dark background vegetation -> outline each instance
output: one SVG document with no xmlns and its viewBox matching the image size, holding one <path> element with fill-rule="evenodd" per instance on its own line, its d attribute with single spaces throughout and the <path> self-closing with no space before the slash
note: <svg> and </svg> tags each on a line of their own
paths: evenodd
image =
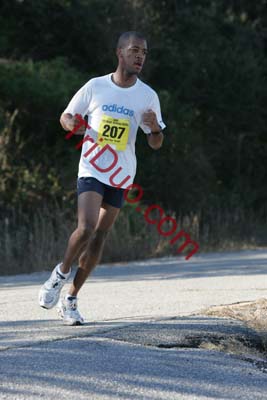
<svg viewBox="0 0 267 400">
<path fill-rule="evenodd" d="M 141 78 L 159 93 L 164 120 L 168 127 L 163 148 L 155 152 L 147 146 L 145 137 L 140 131 L 137 142 L 138 172 L 135 180 L 144 188 L 143 204 L 157 203 L 199 242 L 202 250 L 266 246 L 267 194 L 266 176 L 267 138 L 266 133 L 267 111 L 267 1 L 233 0 L 181 0 L 159 1 L 131 0 L 1 0 L 0 5 L 0 206 L 0 274 L 31 271 L 47 268 L 62 256 L 68 235 L 75 225 L 76 209 L 75 185 L 79 155 L 74 146 L 76 138 L 66 141 L 58 121 L 61 113 L 74 93 L 90 78 L 114 71 L 116 65 L 115 48 L 117 37 L 125 30 L 140 30 L 148 37 L 149 56 Z M 104 260 L 115 261 L 173 253 L 167 242 L 158 236 L 154 227 L 148 225 L 126 204 L 110 238 Z"/>
</svg>

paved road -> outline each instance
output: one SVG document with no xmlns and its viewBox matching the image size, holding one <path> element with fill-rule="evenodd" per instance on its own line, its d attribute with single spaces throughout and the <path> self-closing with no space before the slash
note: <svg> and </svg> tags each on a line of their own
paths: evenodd
<svg viewBox="0 0 267 400">
<path fill-rule="evenodd" d="M 0 277 L 1 300 L 0 321 L 0 399 L 54 399 L 56 395 L 58 399 L 176 399 L 267 399 L 267 369 L 263 360 L 252 360 L 244 355 L 237 356 L 188 346 L 188 337 L 198 339 L 202 331 L 206 337 L 211 331 L 218 335 L 230 334 L 245 335 L 244 327 L 232 321 L 196 316 L 207 306 L 259 299 L 267 296 L 266 264 L 267 251 L 245 251 L 241 252 L 197 256 L 189 261 L 175 258 L 168 258 L 132 263 L 125 263 L 100 266 L 83 288 L 79 299 L 80 309 L 88 321 L 84 327 L 63 327 L 54 310 L 46 311 L 38 307 L 36 299 L 40 285 L 48 276 L 48 272 L 10 277 Z"/>
</svg>

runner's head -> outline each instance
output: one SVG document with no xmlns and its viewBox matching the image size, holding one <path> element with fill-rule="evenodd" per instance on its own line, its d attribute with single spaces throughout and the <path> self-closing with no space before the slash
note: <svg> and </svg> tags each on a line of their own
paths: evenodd
<svg viewBox="0 0 267 400">
<path fill-rule="evenodd" d="M 134 31 L 130 31 L 124 33 L 119 37 L 117 45 L 117 49 L 116 53 L 118 58 L 119 66 L 123 69 L 129 74 L 136 75 L 140 73 L 142 69 L 146 57 L 147 51 L 147 42 L 145 37 L 141 33 Z"/>
</svg>

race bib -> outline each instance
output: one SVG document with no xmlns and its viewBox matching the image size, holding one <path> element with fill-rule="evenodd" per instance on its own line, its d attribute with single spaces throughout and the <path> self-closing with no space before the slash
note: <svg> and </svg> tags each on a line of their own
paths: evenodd
<svg viewBox="0 0 267 400">
<path fill-rule="evenodd" d="M 130 128 L 130 121 L 127 119 L 117 119 L 107 115 L 103 115 L 100 124 L 98 132 L 98 136 L 97 143 L 102 147 L 107 144 L 111 144 L 116 146 L 116 151 L 125 151 L 128 140 Z"/>
</svg>

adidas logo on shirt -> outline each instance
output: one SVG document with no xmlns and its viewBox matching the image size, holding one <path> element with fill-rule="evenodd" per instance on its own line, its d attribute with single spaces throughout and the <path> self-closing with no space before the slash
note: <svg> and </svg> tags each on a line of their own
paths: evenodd
<svg viewBox="0 0 267 400">
<path fill-rule="evenodd" d="M 121 114 L 128 115 L 131 117 L 134 115 L 134 111 L 124 107 L 125 106 L 118 106 L 117 104 L 109 105 L 106 104 L 102 106 L 102 110 L 105 111 L 116 112 Z"/>
</svg>

